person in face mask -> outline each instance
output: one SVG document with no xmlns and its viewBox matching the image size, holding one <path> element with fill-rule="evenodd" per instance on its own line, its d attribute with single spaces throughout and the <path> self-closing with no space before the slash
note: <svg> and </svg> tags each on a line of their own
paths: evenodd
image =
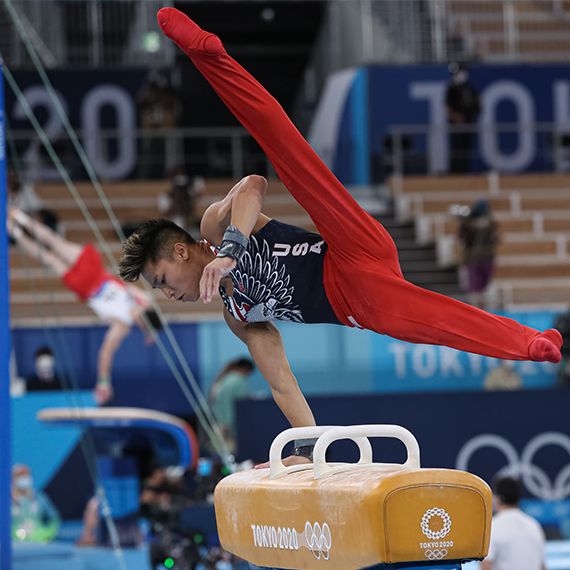
<svg viewBox="0 0 570 570">
<path fill-rule="evenodd" d="M 17 464 L 12 467 L 12 502 L 11 507 L 12 529 L 12 540 L 40 542 L 47 542 L 55 538 L 59 530 L 61 520 L 59 514 L 47 496 L 35 490 L 30 468 L 26 465 Z"/>
<path fill-rule="evenodd" d="M 12 497 L 14 503 L 19 504 L 23 498 L 30 500 L 34 498 L 33 479 L 31 475 L 30 468 L 26 465 L 17 464 L 13 466 L 12 473 Z"/>
<path fill-rule="evenodd" d="M 451 62 L 448 69 L 452 74 L 452 78 L 448 86 L 446 94 L 446 109 L 450 125 L 458 129 L 450 132 L 450 173 L 466 173 L 470 171 L 471 152 L 474 133 L 469 130 L 469 126 L 475 123 L 480 113 L 480 95 L 469 81 L 469 73 L 467 67 L 461 63 Z M 462 126 L 466 127 L 463 131 Z"/>
<path fill-rule="evenodd" d="M 26 380 L 28 392 L 35 391 L 62 390 L 62 385 L 61 380 L 57 375 L 55 367 L 55 358 L 53 353 L 49 347 L 40 347 L 35 354 L 35 373 Z"/>
</svg>

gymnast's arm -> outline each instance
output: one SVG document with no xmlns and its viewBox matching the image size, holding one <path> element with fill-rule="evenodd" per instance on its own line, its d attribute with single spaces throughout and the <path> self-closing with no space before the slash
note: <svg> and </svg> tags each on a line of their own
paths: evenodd
<svg viewBox="0 0 570 570">
<path fill-rule="evenodd" d="M 299 388 L 297 381 L 291 370 L 287 360 L 281 336 L 277 328 L 271 322 L 245 323 L 237 320 L 224 308 L 224 317 L 229 327 L 235 335 L 247 345 L 248 349 L 260 372 L 269 384 L 275 401 L 290 423 L 292 427 L 314 426 L 315 422 L 312 412 Z"/>
<path fill-rule="evenodd" d="M 262 214 L 261 210 L 268 182 L 262 176 L 251 175 L 244 178 L 233 187 L 224 199 L 211 205 L 205 212 L 201 222 L 201 234 L 209 242 L 216 245 L 220 245 L 227 227 L 231 225 L 236 226 L 246 238 L 261 229 L 270 219 Z M 221 257 L 214 260 L 205 267 L 200 283 L 200 291 L 201 297 L 205 303 L 209 303 L 218 290 L 220 280 L 230 272 L 235 267 L 236 261 L 229 257 Z"/>
<path fill-rule="evenodd" d="M 98 379 L 95 390 L 95 399 L 99 405 L 106 404 L 113 396 L 113 390 L 111 382 L 111 372 L 114 355 L 127 335 L 130 331 L 130 326 L 123 322 L 118 320 L 113 320 L 106 333 L 99 351 L 98 358 Z"/>
</svg>

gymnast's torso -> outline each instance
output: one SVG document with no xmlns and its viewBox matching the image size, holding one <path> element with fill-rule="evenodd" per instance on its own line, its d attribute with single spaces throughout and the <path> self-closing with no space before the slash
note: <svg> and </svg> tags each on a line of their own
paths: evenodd
<svg viewBox="0 0 570 570">
<path fill-rule="evenodd" d="M 327 323 L 340 324 L 327 298 L 323 283 L 323 266 L 327 245 L 320 235 L 312 233 L 298 227 L 271 220 L 260 230 L 250 237 L 246 253 L 230 274 L 233 284 L 233 295 L 229 296 L 221 285 L 219 289 L 223 302 L 232 316 L 243 322 L 280 321 L 290 321 L 300 323 Z"/>
</svg>

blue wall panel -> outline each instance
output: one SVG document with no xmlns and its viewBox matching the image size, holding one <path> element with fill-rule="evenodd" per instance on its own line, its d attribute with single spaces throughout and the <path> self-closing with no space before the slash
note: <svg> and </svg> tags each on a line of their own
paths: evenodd
<svg viewBox="0 0 570 570">
<path fill-rule="evenodd" d="M 363 183 L 364 169 L 370 170 L 356 150 L 369 149 L 368 159 L 377 166 L 381 174 L 386 140 L 391 125 L 426 125 L 439 126 L 439 131 L 434 136 L 430 154 L 426 154 L 426 135 L 409 135 L 415 155 L 412 162 L 415 168 L 424 170 L 429 163 L 434 172 L 446 172 L 449 164 L 445 93 L 451 77 L 446 66 L 431 66 L 372 66 L 358 71 L 351 89 L 347 93 L 342 109 L 342 117 L 336 139 L 328 142 L 335 150 L 333 172 L 345 184 Z M 568 163 L 555 165 L 551 137 L 548 133 L 531 133 L 526 126 L 532 122 L 555 123 L 563 134 L 568 131 L 570 96 L 570 67 L 563 65 L 539 66 L 518 65 L 496 66 L 474 66 L 470 68 L 470 80 L 481 96 L 482 109 L 478 124 L 492 128 L 474 139 L 472 171 L 500 170 L 506 172 L 551 171 L 556 167 L 568 170 Z M 494 132 L 495 126 L 501 123 L 518 124 L 514 132 L 504 133 Z M 368 139 L 367 144 L 362 144 L 364 134 Z M 362 95 L 362 87 L 366 85 L 366 95 Z"/>
<path fill-rule="evenodd" d="M 481 96 L 482 108 L 479 123 L 494 125 L 501 123 L 518 123 L 522 125 L 534 122 L 552 122 L 558 124 L 563 133 L 568 121 L 567 110 L 570 97 L 570 68 L 566 66 L 546 66 L 510 65 L 506 66 L 474 66 L 470 68 L 470 80 Z M 382 155 L 382 143 L 390 125 L 405 124 L 434 125 L 448 123 L 444 108 L 446 87 L 450 77 L 446 66 L 402 67 L 373 66 L 369 70 L 369 124 L 371 140 L 371 152 L 375 155 Z M 531 134 L 526 138 L 526 133 L 479 136 L 475 144 L 480 157 L 472 163 L 473 170 L 484 171 L 493 169 L 518 172 L 529 170 L 553 170 L 553 165 L 550 138 L 547 134 Z M 447 170 L 447 139 L 444 135 L 434 157 L 436 171 Z M 413 137 L 416 150 L 425 149 L 425 136 Z"/>
<path fill-rule="evenodd" d="M 279 323 L 289 361 L 303 391 L 309 395 L 326 395 L 354 393 L 482 389 L 486 373 L 498 365 L 498 360 L 464 353 L 443 347 L 410 344 L 370 332 L 332 325 L 301 325 L 290 323 Z M 137 329 L 128 337 L 116 355 L 113 376 L 116 394 L 115 405 L 147 407 L 184 415 L 192 412 L 156 346 L 144 347 L 142 335 Z M 54 351 L 64 373 L 69 376 L 69 361 L 82 389 L 91 389 L 95 383 L 97 353 L 106 327 L 65 328 L 48 336 L 40 329 L 17 329 L 13 334 L 19 374 L 25 377 L 33 372 L 33 356 L 38 347 L 54 342 Z M 246 347 L 229 329 L 223 321 L 173 326 L 173 331 L 195 375 L 206 392 L 219 371 L 229 360 L 249 356 Z M 556 384 L 556 367 L 548 363 L 515 362 L 514 368 L 521 376 L 526 387 L 548 387 Z M 556 317 L 552 312 L 511 313 L 507 315 L 524 324 L 542 330 L 551 327 Z M 260 396 L 270 396 L 269 386 L 257 371 L 250 380 L 251 391 Z"/>
<path fill-rule="evenodd" d="M 570 425 L 567 412 L 570 406 L 570 390 L 523 390 L 512 392 L 471 392 L 408 394 L 385 394 L 337 397 L 312 397 L 309 401 L 318 422 L 324 425 L 397 424 L 409 429 L 419 441 L 422 467 L 459 468 L 475 473 L 490 483 L 499 474 L 509 473 L 521 477 L 525 487 L 525 496 L 531 500 L 562 501 L 570 499 L 570 489 L 566 478 L 570 448 Z M 238 425 L 239 459 L 249 457 L 266 461 L 272 439 L 286 426 L 273 402 L 244 400 L 238 404 Z M 375 461 L 398 462 L 405 460 L 405 448 L 400 442 L 376 439 L 373 443 Z M 357 461 L 359 452 L 352 442 L 332 444 L 328 461 Z"/>
<path fill-rule="evenodd" d="M 348 393 L 451 390 L 481 389 L 487 373 L 499 364 L 496 359 L 472 355 L 444 347 L 411 344 L 367 331 L 332 325 L 301 325 L 279 322 L 278 327 L 282 334 L 288 359 L 304 393 L 310 395 L 328 395 Z M 206 389 L 227 359 L 248 355 L 245 346 L 233 335 L 224 322 L 199 324 L 200 374 Z M 514 368 L 521 376 L 525 387 L 548 387 L 556 384 L 556 366 L 548 363 L 515 362 Z M 552 327 L 556 314 L 551 312 L 505 313 L 523 324 L 542 330 Z M 269 396 L 268 387 L 260 375 L 256 374 L 251 381 L 252 391 Z"/>
<path fill-rule="evenodd" d="M 410 344 L 366 331 L 331 325 L 302 325 L 279 323 L 289 361 L 303 391 L 309 397 L 318 424 L 397 423 L 411 429 L 421 441 L 427 465 L 450 466 L 461 446 L 470 438 L 482 433 L 505 434 L 517 449 L 534 437 L 531 428 L 569 432 L 567 414 L 558 409 L 569 397 L 565 392 L 533 390 L 504 393 L 482 393 L 485 372 L 498 363 L 493 359 L 475 357 L 445 348 Z M 136 332 L 117 354 L 115 373 L 116 405 L 153 408 L 180 415 L 191 414 L 190 409 L 156 347 L 142 347 L 142 339 Z M 35 419 L 36 410 L 49 406 L 74 405 L 65 394 L 38 395 L 15 399 L 14 434 L 14 460 L 30 464 L 39 485 L 45 485 L 63 463 L 77 441 L 77 431 L 45 430 Z M 247 349 L 231 332 L 223 321 L 173 326 L 177 339 L 206 393 L 217 372 L 229 359 L 247 356 Z M 266 381 L 256 372 L 250 382 L 251 391 L 259 398 L 238 403 L 239 457 L 264 460 L 273 437 L 289 425 L 272 400 Z M 63 330 L 73 357 L 72 364 L 84 386 L 90 389 L 95 379 L 96 355 L 105 327 Z M 47 342 L 44 331 L 20 328 L 13 333 L 21 375 L 31 374 L 35 349 Z M 527 388 L 554 387 L 557 371 L 551 364 L 515 363 Z M 554 312 L 509 314 L 521 322 L 542 330 L 551 326 L 555 318 Z M 62 346 L 55 345 L 57 357 L 63 359 Z M 87 393 L 84 404 L 92 405 L 91 394 Z M 512 435 L 518 432 L 525 442 Z M 518 424 L 530 424 L 523 430 Z M 512 423 L 513 431 L 505 431 Z"/>
<path fill-rule="evenodd" d="M 73 399 L 70 394 L 55 393 L 38 393 L 11 399 L 14 412 L 12 422 L 13 462 L 28 465 L 31 469 L 36 487 L 43 489 L 78 443 L 81 435 L 81 430 L 74 428 L 66 428 L 50 429 L 37 419 L 37 413 L 43 409 L 50 408 L 73 407 L 77 405 L 89 407 L 95 405 L 92 394 L 88 392 L 82 392 L 76 393 Z"/>
<path fill-rule="evenodd" d="M 279 323 L 278 327 L 282 335 L 289 362 L 293 371 L 296 375 L 302 390 L 308 394 L 363 393 L 373 391 L 371 363 L 371 339 L 373 333 L 332 325 L 301 325 L 290 323 Z M 220 321 L 199 324 L 200 374 L 206 391 L 220 369 L 229 359 L 249 356 L 244 344 L 234 336 L 225 323 Z M 257 371 L 250 379 L 250 390 L 258 395 L 270 396 L 269 386 Z"/>
<path fill-rule="evenodd" d="M 318 423 L 323 425 L 398 424 L 410 430 L 419 442 L 422 467 L 459 469 L 475 473 L 491 485 L 498 476 L 510 475 L 521 479 L 524 490 L 523 508 L 551 528 L 551 536 L 562 536 L 570 540 L 570 488 L 567 477 L 570 451 L 570 425 L 567 412 L 570 405 L 570 390 L 551 389 L 494 392 L 470 391 L 447 393 L 373 394 L 364 396 L 324 397 L 308 398 Z M 288 426 L 272 401 L 244 400 L 238 403 L 237 414 L 239 460 L 250 458 L 259 461 L 267 460 L 271 442 L 276 435 Z M 404 445 L 395 440 L 373 438 L 374 461 L 402 463 L 406 458 Z M 329 462 L 357 462 L 358 450 L 352 442 L 334 442 L 326 456 Z"/>
<path fill-rule="evenodd" d="M 174 377 L 156 346 L 146 346 L 141 331 L 134 329 L 121 346 L 115 357 L 112 374 L 115 393 L 114 405 L 151 408 L 179 415 L 188 415 L 192 413 L 190 405 L 184 397 Z M 56 361 L 61 374 L 68 378 L 76 378 L 79 388 L 90 389 L 95 385 L 97 370 L 97 354 L 106 330 L 104 326 L 95 327 L 76 327 L 57 330 L 51 329 L 46 332 L 42 329 L 18 329 L 13 332 L 15 350 L 19 376 L 26 377 L 33 373 L 35 351 L 42 346 L 50 346 L 56 355 Z M 194 374 L 198 377 L 197 325 L 171 325 L 174 334 Z M 165 333 L 161 333 L 166 344 Z M 171 349 L 171 355 L 175 358 Z"/>
<path fill-rule="evenodd" d="M 500 360 L 467 353 L 444 347 L 429 345 L 417 345 L 398 341 L 386 336 L 372 335 L 372 356 L 374 375 L 374 391 L 417 391 L 482 389 L 486 375 L 499 365 Z M 518 361 L 513 363 L 513 368 L 521 377 L 525 387 L 549 387 L 556 385 L 556 365 L 549 363 L 539 363 L 524 361 Z M 511 312 L 504 315 L 533 328 L 544 330 L 553 326 L 556 315 L 550 312 Z"/>
</svg>

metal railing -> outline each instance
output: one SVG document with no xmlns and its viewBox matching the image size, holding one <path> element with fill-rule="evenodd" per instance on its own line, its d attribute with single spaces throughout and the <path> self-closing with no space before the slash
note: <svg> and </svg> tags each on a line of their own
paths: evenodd
<svg viewBox="0 0 570 570">
<path fill-rule="evenodd" d="M 11 0 L 17 14 L 46 68 L 165 67 L 174 63 L 175 46 L 160 33 L 156 20 L 157 11 L 170 3 L 164 0 Z M 3 2 L 0 2 L 0 50 L 6 64 L 12 69 L 32 68 L 32 64 L 12 19 Z"/>
<path fill-rule="evenodd" d="M 504 0 L 500 2 L 440 0 L 434 0 L 434 6 L 442 3 L 445 23 L 442 27 L 444 36 L 441 43 L 442 49 L 442 60 L 450 59 L 449 49 L 459 42 L 462 50 L 458 55 L 451 53 L 452 58 L 463 56 L 463 59 L 478 60 L 489 62 L 538 62 L 567 61 L 570 48 L 570 6 L 561 0 L 540 0 L 536 1 L 514 0 Z"/>
<path fill-rule="evenodd" d="M 348 67 L 369 64 L 404 64 L 445 63 L 455 60 L 477 62 L 506 63 L 567 62 L 570 58 L 570 4 L 560 0 L 396 0 L 329 0 L 321 29 L 305 74 L 304 98 L 310 105 L 315 99 L 328 75 Z"/>
<path fill-rule="evenodd" d="M 381 157 L 380 171 L 385 175 L 428 174 L 465 173 L 477 171 L 493 171 L 507 173 L 524 172 L 528 170 L 537 170 L 551 172 L 570 172 L 570 133 L 558 124 L 545 122 L 511 123 L 457 125 L 392 125 L 389 129 L 389 135 L 382 140 L 374 141 L 373 153 Z M 453 135 L 468 135 L 468 140 L 460 147 L 454 146 Z"/>
<path fill-rule="evenodd" d="M 375 170 L 384 178 L 391 175 L 429 174 L 436 175 L 450 173 L 494 171 L 508 173 L 536 170 L 551 172 L 570 172 L 570 133 L 555 123 L 535 122 L 461 125 L 393 125 L 389 127 L 389 134 L 372 140 L 371 153 L 380 163 Z M 275 171 L 260 146 L 243 127 L 211 127 L 206 128 L 78 130 L 78 135 L 98 176 L 105 180 L 118 180 L 130 178 L 159 179 L 167 177 L 177 165 L 185 165 L 189 173 L 212 178 L 238 178 L 253 173 L 274 177 Z M 7 134 L 8 143 L 12 142 L 28 178 L 32 180 L 47 180 L 60 178 L 34 132 L 29 130 L 18 130 Z M 62 133 L 52 141 L 71 178 L 80 179 L 85 177 L 84 170 L 67 136 Z M 469 147 L 454 148 L 452 135 L 470 133 Z"/>
<path fill-rule="evenodd" d="M 409 63 L 444 62 L 454 59 L 497 62 L 537 62 L 566 61 L 570 52 L 570 4 L 561 0 L 320 0 L 328 3 L 321 35 L 317 41 L 313 63 L 321 69 L 316 73 L 329 73 L 347 66 L 368 63 Z M 88 67 L 163 67 L 174 64 L 175 47 L 161 35 L 156 22 L 156 12 L 169 2 L 161 0 L 11 0 L 28 33 L 41 53 L 46 68 Z M 28 57 L 4 4 L 0 2 L 0 50 L 8 66 L 14 69 L 30 67 Z M 179 1 L 176 6 L 186 10 L 185 1 Z M 187 0 L 187 11 L 191 13 L 191 1 Z"/>
<path fill-rule="evenodd" d="M 190 175 L 200 175 L 210 178 L 227 178 L 238 179 L 248 174 L 254 173 L 270 177 L 276 176 L 272 165 L 251 135 L 242 127 L 223 128 L 213 127 L 207 128 L 78 130 L 77 134 L 98 177 L 104 180 L 118 180 L 130 178 L 149 179 L 165 179 L 178 165 L 184 165 Z M 61 178 L 46 154 L 34 131 L 18 130 L 7 134 L 9 146 L 13 143 L 27 180 L 55 180 Z M 76 180 L 86 178 L 84 169 L 68 137 L 63 133 L 52 141 L 69 175 Z M 11 155 L 8 154 L 9 165 L 13 166 Z"/>
<path fill-rule="evenodd" d="M 329 74 L 351 67 L 366 64 L 411 65 L 457 61 L 485 63 L 532 63 L 567 62 L 570 58 L 570 3 L 559 0 L 367 0 L 330 0 L 325 11 L 324 19 L 305 73 L 304 86 L 296 106 L 295 119 L 304 127 L 310 121 L 305 109 L 313 109 Z"/>
</svg>

